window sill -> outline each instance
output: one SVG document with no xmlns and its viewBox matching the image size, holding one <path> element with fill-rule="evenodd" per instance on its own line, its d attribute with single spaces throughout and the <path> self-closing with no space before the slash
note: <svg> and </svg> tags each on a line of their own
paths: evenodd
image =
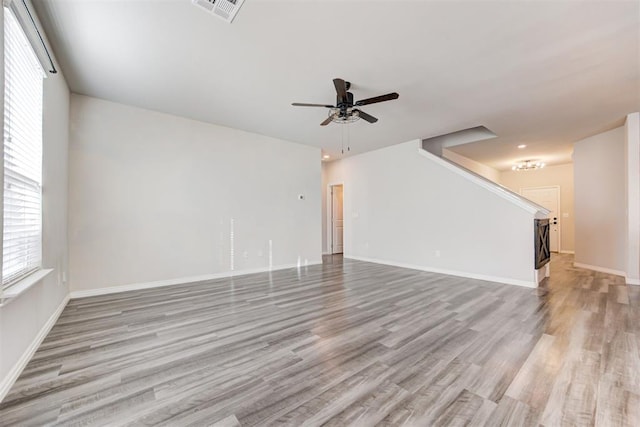
<svg viewBox="0 0 640 427">
<path fill-rule="evenodd" d="M 2 292 L 0 300 L 0 307 L 6 305 L 50 274 L 54 269 L 41 269 L 36 271 L 14 284 L 9 288 Z"/>
</svg>

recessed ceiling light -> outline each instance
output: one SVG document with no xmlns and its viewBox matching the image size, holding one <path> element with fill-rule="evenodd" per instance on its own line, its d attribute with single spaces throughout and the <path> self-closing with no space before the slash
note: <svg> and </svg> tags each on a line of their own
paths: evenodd
<svg viewBox="0 0 640 427">
<path fill-rule="evenodd" d="M 322 156 L 323 160 L 324 158 L 325 160 L 330 158 L 330 155 L 326 154 Z"/>
<path fill-rule="evenodd" d="M 524 144 L 520 144 L 522 145 L 518 145 L 517 148 L 521 149 L 526 148 L 526 145 Z"/>
</svg>

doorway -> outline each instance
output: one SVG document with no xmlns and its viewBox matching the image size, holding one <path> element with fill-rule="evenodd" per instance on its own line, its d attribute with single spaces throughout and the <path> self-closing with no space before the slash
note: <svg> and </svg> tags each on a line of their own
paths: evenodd
<svg viewBox="0 0 640 427">
<path fill-rule="evenodd" d="M 559 252 L 561 248 L 561 228 L 559 211 L 560 209 L 560 186 L 549 186 L 547 187 L 524 188 L 520 190 L 521 195 L 530 200 L 544 207 L 550 211 L 548 216 L 549 220 L 549 234 L 550 252 Z"/>
<path fill-rule="evenodd" d="M 343 215 L 343 185 L 341 184 L 330 186 L 330 201 L 331 199 L 330 209 L 331 214 L 330 221 L 331 229 L 330 250 L 331 254 L 343 254 L 343 236 L 344 232 Z"/>
</svg>

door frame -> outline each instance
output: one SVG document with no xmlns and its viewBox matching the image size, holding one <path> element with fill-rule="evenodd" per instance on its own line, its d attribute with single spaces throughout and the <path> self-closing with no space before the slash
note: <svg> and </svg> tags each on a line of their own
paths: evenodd
<svg viewBox="0 0 640 427">
<path fill-rule="evenodd" d="M 558 213 L 557 211 L 558 217 L 558 249 L 557 253 L 562 253 L 562 222 L 561 217 L 562 219 L 561 198 L 561 189 L 560 185 L 545 185 L 547 186 L 525 187 L 519 187 L 519 193 L 522 197 L 523 190 L 537 190 L 554 188 L 557 189 L 557 199 Z"/>
<path fill-rule="evenodd" d="M 343 192 L 343 255 L 345 251 L 344 244 L 344 189 L 345 187 L 343 182 L 333 182 L 328 184 L 327 185 L 327 193 L 326 191 L 327 199 L 326 207 L 327 209 L 327 252 L 330 256 L 334 254 L 333 249 L 333 204 L 332 187 L 338 186 L 342 186 Z"/>
</svg>

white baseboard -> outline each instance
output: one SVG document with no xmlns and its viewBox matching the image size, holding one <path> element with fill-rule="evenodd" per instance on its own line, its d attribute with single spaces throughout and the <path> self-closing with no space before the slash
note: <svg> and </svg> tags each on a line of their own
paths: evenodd
<svg viewBox="0 0 640 427">
<path fill-rule="evenodd" d="M 626 284 L 631 285 L 640 285 L 640 279 L 633 279 L 626 277 L 625 278 Z"/>
<path fill-rule="evenodd" d="M 599 272 L 621 276 L 625 278 L 625 283 L 629 285 L 640 285 L 640 279 L 634 279 L 627 277 L 625 272 L 623 271 L 606 268 L 587 264 L 573 262 L 574 267 L 587 269 Z"/>
<path fill-rule="evenodd" d="M 560 250 L 559 253 L 564 254 L 575 254 L 575 251 L 571 250 Z"/>
<path fill-rule="evenodd" d="M 70 298 L 68 293 L 62 302 L 43 326 L 32 342 L 9 372 L 6 377 L 0 380 L 0 403 L 5 398 L 9 391 L 37 350 L 42 342 L 56 322 L 62 312 L 66 306 Z"/>
<path fill-rule="evenodd" d="M 537 285 L 533 279 L 533 270 L 532 273 L 532 280 L 528 281 L 501 277 L 483 275 L 472 273 L 436 268 L 432 267 L 409 264 L 371 258 L 354 256 L 350 255 L 345 255 L 344 258 L 387 265 L 442 274 L 493 282 L 526 287 L 531 288 L 537 288 Z"/>
<path fill-rule="evenodd" d="M 317 260 L 307 263 L 306 265 L 290 264 L 275 266 L 270 268 L 264 267 L 235 271 L 231 271 L 204 275 L 157 281 L 137 283 L 92 289 L 72 291 L 70 295 L 72 299 L 103 295 L 138 290 L 191 283 L 245 275 L 287 269 L 294 268 L 303 268 L 307 266 L 322 264 L 322 260 Z"/>
<path fill-rule="evenodd" d="M 625 272 L 623 271 L 597 266 L 586 264 L 574 262 L 573 266 L 578 268 L 582 268 L 599 272 L 616 275 L 619 276 L 625 276 Z"/>
</svg>

